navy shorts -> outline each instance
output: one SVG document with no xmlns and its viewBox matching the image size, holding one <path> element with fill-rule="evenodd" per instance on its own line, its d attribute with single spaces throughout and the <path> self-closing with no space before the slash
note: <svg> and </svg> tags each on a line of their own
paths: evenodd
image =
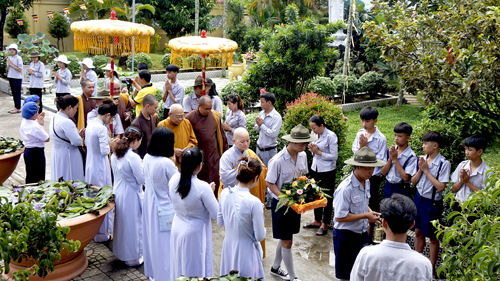
<svg viewBox="0 0 500 281">
<path fill-rule="evenodd" d="M 394 193 L 398 193 L 403 195 L 408 196 L 410 190 L 409 187 L 405 187 L 405 184 L 400 183 L 396 184 L 391 183 L 388 181 L 387 181 L 384 187 L 384 197 L 382 198 L 390 198 Z"/>
<path fill-rule="evenodd" d="M 432 225 L 431 221 L 438 219 L 440 219 L 443 211 L 443 200 L 436 201 L 426 198 L 422 197 L 417 190 L 414 202 L 417 208 L 417 216 L 415 219 L 415 228 L 420 229 L 424 237 L 427 237 L 431 239 L 436 239 L 436 228 Z"/>
<path fill-rule="evenodd" d="M 300 225 L 301 215 L 297 213 L 292 209 L 290 208 L 286 214 L 284 214 L 287 208 L 286 206 L 281 207 L 278 211 L 275 211 L 278 200 L 273 198 L 271 207 L 272 213 L 272 220 L 273 238 L 277 239 L 286 240 L 291 240 L 294 234 L 300 233 Z"/>
<path fill-rule="evenodd" d="M 335 270 L 336 278 L 341 279 L 350 279 L 350 276 L 352 268 L 359 252 L 365 245 L 368 245 L 369 239 L 367 232 L 364 232 L 360 234 L 352 231 L 339 229 L 333 229 L 333 239 L 335 258 Z"/>
</svg>

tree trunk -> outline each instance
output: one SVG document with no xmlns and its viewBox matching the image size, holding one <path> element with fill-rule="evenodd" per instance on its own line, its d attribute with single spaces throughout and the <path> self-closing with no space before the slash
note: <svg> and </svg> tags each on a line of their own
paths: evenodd
<svg viewBox="0 0 500 281">
<path fill-rule="evenodd" d="M 1 12 L 0 19 L 0 26 L 4 27 L 6 19 L 7 14 L 7 10 L 5 9 L 4 8 Z M 4 34 L 3 30 L 1 30 L 0 35 L 0 47 L 3 49 Z"/>
<path fill-rule="evenodd" d="M 64 45 L 64 38 L 61 39 L 61 40 L 63 52 L 64 52 L 64 48 L 65 50 Z"/>
<path fill-rule="evenodd" d="M 198 36 L 199 22 L 199 15 L 200 5 L 199 0 L 195 0 L 195 32 L 194 36 Z"/>
<path fill-rule="evenodd" d="M 57 47 L 60 51 L 59 40 L 61 39 L 57 38 Z"/>
<path fill-rule="evenodd" d="M 398 98 L 397 103 L 397 109 L 401 108 L 403 104 L 404 98 L 404 96 L 403 81 L 404 80 L 400 79 L 400 86 Z"/>
</svg>

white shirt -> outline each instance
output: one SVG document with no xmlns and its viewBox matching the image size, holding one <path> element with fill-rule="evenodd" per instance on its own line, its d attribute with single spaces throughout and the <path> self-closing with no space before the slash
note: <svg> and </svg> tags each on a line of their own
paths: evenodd
<svg viewBox="0 0 500 281">
<path fill-rule="evenodd" d="M 485 180 L 491 175 L 486 172 L 491 169 L 483 160 L 479 167 L 476 168 L 470 175 L 470 182 L 476 186 L 479 190 L 485 189 Z M 465 169 L 471 171 L 470 160 L 466 160 L 461 162 L 457 167 L 453 174 L 452 173 L 451 179 L 454 183 L 459 182 L 459 177 L 461 169 Z M 461 201 L 462 203 L 466 201 L 468 197 L 472 192 L 468 186 L 464 183 L 457 192 L 455 196 L 456 199 Z"/>
<path fill-rule="evenodd" d="M 336 162 L 338 157 L 338 148 L 337 137 L 335 133 L 329 129 L 325 128 L 321 136 L 317 140 L 312 142 L 317 145 L 318 149 L 322 152 L 323 155 L 313 154 L 313 160 L 311 168 L 313 171 L 320 172 L 326 172 L 335 170 L 336 166 Z M 319 136 L 312 131 L 311 135 L 318 137 Z"/>
<path fill-rule="evenodd" d="M 113 136 L 124 134 L 124 129 L 121 120 L 118 113 L 113 117 Z M 98 114 L 98 109 L 96 108 L 87 114 L 87 124 L 89 124 L 93 119 L 97 118 Z M 104 125 L 108 128 L 108 132 L 109 130 L 109 124 Z"/>
<path fill-rule="evenodd" d="M 183 86 L 176 80 L 172 86 L 171 90 L 176 102 L 177 103 L 181 105 L 183 104 L 184 94 L 185 96 L 185 90 Z M 170 109 L 170 108 L 174 103 L 171 99 L 169 94 L 166 94 L 166 88 L 164 84 L 163 89 L 163 93 L 167 95 L 166 99 L 163 105 L 164 107 L 165 108 Z"/>
<path fill-rule="evenodd" d="M 85 76 L 86 79 L 92 81 L 94 84 L 94 93 L 93 91 L 92 96 L 96 96 L 97 92 L 98 87 L 99 89 L 97 82 L 98 82 L 98 78 L 96 73 L 93 69 L 89 69 Z M 83 95 L 83 91 L 82 89 L 82 93 Z"/>
<path fill-rule="evenodd" d="M 242 156 L 246 155 L 246 150 L 241 153 L 239 149 L 235 145 L 223 153 L 220 160 L 220 177 L 223 184 L 224 188 L 229 187 L 233 187 L 239 184 L 236 178 L 238 173 L 238 169 L 233 167 L 239 164 L 238 159 Z"/>
<path fill-rule="evenodd" d="M 352 172 L 338 187 L 334 194 L 334 199 L 333 203 L 334 209 L 334 218 L 345 218 L 349 213 L 356 214 L 368 213 L 368 206 L 370 195 L 370 184 L 369 180 L 365 180 L 365 188 Z M 349 230 L 358 233 L 362 233 L 368 231 L 368 219 L 360 219 L 360 220 L 349 222 L 339 222 L 334 219 L 334 228 L 336 229 Z"/>
<path fill-rule="evenodd" d="M 22 71 L 18 71 L 16 70 L 12 67 L 8 67 L 8 69 L 7 78 L 18 79 L 22 79 Z M 18 68 L 23 69 L 23 63 L 22 59 L 19 55 L 15 54 L 17 55 L 11 56 L 9 57 L 13 65 Z"/>
<path fill-rule="evenodd" d="M 26 148 L 36 148 L 34 147 L 45 148 L 45 141 L 50 137 L 45 131 L 43 127 L 35 120 L 23 119 L 21 123 L 20 130 L 21 139 L 23 143 Z"/>
<path fill-rule="evenodd" d="M 432 266 L 430 260 L 421 254 L 411 249 L 409 244 L 385 240 L 379 245 L 368 246 L 361 249 L 352 268 L 350 278 L 351 281 L 359 281 L 363 280 L 370 281 L 388 280 L 393 281 L 432 281 Z"/>
<path fill-rule="evenodd" d="M 376 126 L 376 130 L 370 137 L 368 140 L 368 146 L 372 151 L 376 153 L 376 157 L 378 160 L 387 161 L 387 142 L 386 138 L 380 131 Z M 361 134 L 366 135 L 367 131 L 364 129 L 362 129 L 357 132 L 356 137 L 353 143 L 352 148 L 353 154 L 359 149 L 359 138 Z M 381 174 L 381 167 L 375 167 L 374 171 L 372 175 L 377 176 Z"/>
<path fill-rule="evenodd" d="M 438 155 L 435 157 L 430 165 L 427 166 L 430 172 L 434 177 L 438 176 L 436 179 L 440 182 L 444 183 L 448 183 L 450 178 L 451 165 L 449 161 L 444 158 L 439 152 Z M 428 199 L 432 199 L 432 191 L 434 187 L 433 185 L 427 177 L 425 173 L 422 173 L 420 178 L 416 186 L 418 191 L 421 196 Z M 437 201 L 441 200 L 442 198 L 441 192 L 436 190 L 434 199 Z M 439 170 L 439 165 L 440 167 L 440 162 L 444 162 L 441 165 L 441 170 Z M 427 154 L 423 159 L 427 159 Z M 439 171 L 439 176 L 437 175 L 438 171 Z"/>
<path fill-rule="evenodd" d="M 233 135 L 234 130 L 239 127 L 246 128 L 246 126 L 247 120 L 245 115 L 242 110 L 238 110 L 234 113 L 228 108 L 226 112 L 225 118 L 226 124 L 227 122 L 232 129 L 231 131 L 225 131 L 227 139 L 228 145 L 232 145 L 234 144 L 232 140 L 234 136 Z"/>
<path fill-rule="evenodd" d="M 199 102 L 199 100 L 195 93 L 194 92 L 185 98 L 184 97 L 183 104 L 184 112 L 188 113 L 198 108 Z"/>
<path fill-rule="evenodd" d="M 263 119 L 264 123 L 259 127 L 255 122 L 254 129 L 259 132 L 259 137 L 257 141 L 257 146 L 263 149 L 266 148 L 273 147 L 277 146 L 278 142 L 277 141 L 278 135 L 282 125 L 282 119 L 280 114 L 273 108 L 273 109 L 270 113 L 266 115 L 265 110 L 262 110 L 259 114 L 259 118 Z"/>
<path fill-rule="evenodd" d="M 280 190 L 283 184 L 292 182 L 296 178 L 303 174 L 308 174 L 307 156 L 305 152 L 298 152 L 295 164 L 293 160 L 287 149 L 286 145 L 282 150 L 275 155 L 269 162 L 268 171 L 266 181 L 271 183 L 275 183 Z M 271 191 L 271 196 L 277 200 L 277 196 L 273 193 Z"/>
<path fill-rule="evenodd" d="M 213 96 L 212 99 L 212 110 L 214 110 L 220 112 L 222 117 L 223 110 L 223 106 L 222 101 L 219 96 Z M 222 121 L 222 118 L 221 119 Z"/>
<path fill-rule="evenodd" d="M 411 182 L 411 177 L 415 175 L 417 171 L 418 158 L 409 145 L 403 152 L 397 156 L 399 162 L 402 167 L 404 166 L 405 162 L 407 162 L 404 168 L 406 174 L 410 175 L 410 179 L 406 182 Z M 398 184 L 403 180 L 396 168 L 394 163 L 392 163 L 389 171 L 386 176 L 387 181 L 394 184 Z"/>
<path fill-rule="evenodd" d="M 61 79 L 57 79 L 56 86 L 56 93 L 71 93 L 70 84 L 70 80 L 71 82 L 72 75 L 68 68 L 66 68 L 63 70 L 59 69 L 58 72 L 59 73 L 62 80 Z"/>
<path fill-rule="evenodd" d="M 33 70 L 34 74 L 29 74 L 30 78 L 29 84 L 29 88 L 44 88 L 43 83 L 44 85 L 44 76 L 45 68 L 44 64 L 40 61 L 36 62 L 38 63 L 31 62 L 29 66 L 29 69 Z"/>
</svg>

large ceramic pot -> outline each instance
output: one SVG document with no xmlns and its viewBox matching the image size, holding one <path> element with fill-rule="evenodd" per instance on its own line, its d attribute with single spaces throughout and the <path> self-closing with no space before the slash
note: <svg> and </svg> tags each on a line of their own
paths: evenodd
<svg viewBox="0 0 500 281">
<path fill-rule="evenodd" d="M 24 147 L 21 149 L 13 152 L 0 155 L 0 186 L 6 180 L 7 180 L 16 168 L 20 157 L 22 153 L 23 153 L 25 148 Z"/>
<path fill-rule="evenodd" d="M 91 214 L 86 214 L 75 218 L 63 220 L 58 223 L 62 226 L 67 226 L 71 229 L 67 237 L 70 240 L 79 240 L 81 243 L 81 247 L 77 252 L 69 253 L 64 249 L 61 253 L 61 260 L 53 263 L 55 264 L 55 270 L 51 272 L 43 279 L 37 276 L 30 277 L 30 281 L 65 281 L 73 279 L 85 271 L 88 265 L 86 253 L 84 249 L 92 240 L 97 233 L 107 213 L 114 208 L 115 204 L 113 201 L 108 203 L 105 207 L 99 210 L 99 215 Z M 3 276 L 5 279 L 11 277 L 12 272 L 23 270 L 33 265 L 33 263 L 29 261 L 24 260 L 20 263 L 11 262 L 9 276 Z M 13 280 L 12 278 L 7 280 Z"/>
</svg>

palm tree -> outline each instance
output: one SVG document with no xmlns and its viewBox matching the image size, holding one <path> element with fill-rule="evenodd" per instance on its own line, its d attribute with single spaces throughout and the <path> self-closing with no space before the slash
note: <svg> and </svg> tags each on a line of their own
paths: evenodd
<svg viewBox="0 0 500 281">
<path fill-rule="evenodd" d="M 120 16 L 124 16 L 127 20 L 128 21 L 132 21 L 133 17 L 133 13 L 131 5 L 130 7 L 127 3 L 123 3 L 123 8 L 116 7 L 110 8 L 112 9 Z M 135 16 L 137 20 L 137 16 L 141 10 L 149 10 L 154 16 L 155 12 L 155 7 L 149 4 L 137 4 L 136 2 L 135 7 Z"/>
<path fill-rule="evenodd" d="M 113 7 L 122 6 L 124 2 L 121 0 L 102 0 L 102 4 L 97 0 L 77 0 L 71 2 L 69 9 L 69 17 L 73 19 L 79 19 L 83 17 L 89 20 L 98 20 L 105 15 L 108 10 Z M 85 10 L 81 9 L 80 5 L 84 4 L 86 9 Z"/>
</svg>

